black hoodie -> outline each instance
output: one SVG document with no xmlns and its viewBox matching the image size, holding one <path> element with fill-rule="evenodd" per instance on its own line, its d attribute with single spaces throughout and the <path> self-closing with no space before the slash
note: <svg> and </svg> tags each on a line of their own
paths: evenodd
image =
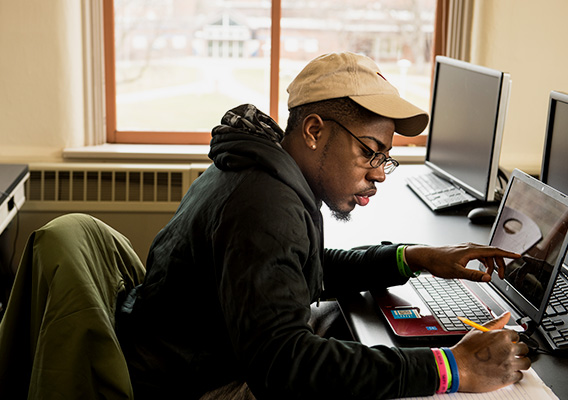
<svg viewBox="0 0 568 400">
<path fill-rule="evenodd" d="M 210 157 L 214 162 L 192 185 L 173 218 L 154 240 L 147 261 L 147 274 L 129 319 L 125 321 L 121 340 L 127 355 L 137 398 L 198 398 L 204 393 L 232 381 L 246 381 L 257 399 L 372 399 L 433 394 L 438 384 L 436 365 L 430 349 L 369 348 L 358 343 L 319 338 L 309 326 L 310 304 L 324 297 L 404 283 L 396 268 L 395 255 L 396 245 L 373 246 L 366 250 L 329 250 L 323 248 L 323 230 L 320 206 L 295 161 L 280 145 L 284 133 L 273 120 L 250 105 L 242 105 L 228 112 L 212 133 Z"/>
</svg>

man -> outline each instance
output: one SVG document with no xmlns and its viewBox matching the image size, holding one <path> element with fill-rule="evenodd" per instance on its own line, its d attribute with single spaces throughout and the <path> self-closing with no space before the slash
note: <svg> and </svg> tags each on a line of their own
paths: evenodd
<svg viewBox="0 0 568 400">
<path fill-rule="evenodd" d="M 379 245 L 363 250 L 325 250 L 320 207 L 324 201 L 338 218 L 346 219 L 356 205 L 365 206 L 376 192 L 376 187 L 397 164 L 389 155 L 394 132 L 414 136 L 424 129 L 429 119 L 426 113 L 400 98 L 396 89 L 386 81 L 372 59 L 351 53 L 329 54 L 313 60 L 289 86 L 290 117 L 285 135 L 275 122 L 249 104 L 230 110 L 212 133 L 210 157 L 215 163 L 193 183 L 173 218 L 157 236 L 148 255 L 146 281 L 127 302 L 120 330 L 137 398 L 166 398 L 349 399 L 372 399 L 433 394 L 451 387 L 447 379 L 453 379 L 453 390 L 472 391 L 493 390 L 518 381 L 530 364 L 527 347 L 513 331 L 501 330 L 509 315 L 491 322 L 491 333 L 472 332 L 443 356 L 455 365 L 447 371 L 439 361 L 440 350 L 425 348 L 401 349 L 382 346 L 370 348 L 354 342 L 316 336 L 309 324 L 311 303 L 347 292 L 403 284 L 416 270 L 425 269 L 436 275 L 486 281 L 495 267 L 503 274 L 505 258 L 519 255 L 484 246 L 472 245 L 442 247 Z M 473 258 L 485 263 L 488 274 L 464 268 Z"/>
</svg>

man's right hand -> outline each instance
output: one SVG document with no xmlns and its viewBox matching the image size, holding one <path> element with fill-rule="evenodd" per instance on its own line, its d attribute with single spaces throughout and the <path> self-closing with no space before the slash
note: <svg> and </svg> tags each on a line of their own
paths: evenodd
<svg viewBox="0 0 568 400">
<path fill-rule="evenodd" d="M 522 379 L 522 371 L 530 368 L 531 362 L 527 355 L 529 349 L 527 345 L 520 341 L 518 333 L 512 330 L 503 329 L 510 318 L 510 313 L 507 312 L 494 320 L 487 322 L 484 326 L 492 330 L 488 332 L 482 332 L 478 330 L 472 330 L 461 339 L 456 345 L 451 348 L 458 366 L 460 383 L 458 390 L 462 392 L 486 392 L 495 390 L 517 382 Z"/>
</svg>

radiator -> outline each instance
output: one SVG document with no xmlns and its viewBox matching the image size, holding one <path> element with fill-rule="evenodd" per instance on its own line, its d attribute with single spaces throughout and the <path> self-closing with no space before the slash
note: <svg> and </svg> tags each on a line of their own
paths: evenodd
<svg viewBox="0 0 568 400">
<path fill-rule="evenodd" d="M 29 165 L 30 177 L 26 184 L 26 200 L 23 209 L 27 211 L 38 211 L 89 212 L 100 211 L 141 212 L 168 212 L 175 211 L 181 199 L 191 184 L 209 165 L 204 163 L 182 164 L 117 164 L 95 163 L 33 163 Z"/>
</svg>

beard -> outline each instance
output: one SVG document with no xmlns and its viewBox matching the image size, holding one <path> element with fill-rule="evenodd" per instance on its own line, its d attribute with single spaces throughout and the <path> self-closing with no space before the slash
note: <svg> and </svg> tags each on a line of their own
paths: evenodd
<svg viewBox="0 0 568 400">
<path fill-rule="evenodd" d="M 350 221 L 351 217 L 351 216 L 350 212 L 335 210 L 330 208 L 332 215 L 335 219 L 342 222 L 346 222 Z"/>
<path fill-rule="evenodd" d="M 338 201 L 331 199 L 323 185 L 322 185 L 320 180 L 317 183 L 321 197 L 322 202 L 326 204 L 329 209 L 330 209 L 332 217 L 337 220 L 343 222 L 348 222 L 351 218 L 350 214 L 352 210 L 345 211 L 347 210 L 342 209 Z"/>
<path fill-rule="evenodd" d="M 333 201 L 328 198 L 325 198 L 321 200 L 327 205 L 331 212 L 332 217 L 337 220 L 342 222 L 346 222 L 350 221 L 351 217 L 351 210 L 347 211 L 343 210 Z"/>
</svg>

